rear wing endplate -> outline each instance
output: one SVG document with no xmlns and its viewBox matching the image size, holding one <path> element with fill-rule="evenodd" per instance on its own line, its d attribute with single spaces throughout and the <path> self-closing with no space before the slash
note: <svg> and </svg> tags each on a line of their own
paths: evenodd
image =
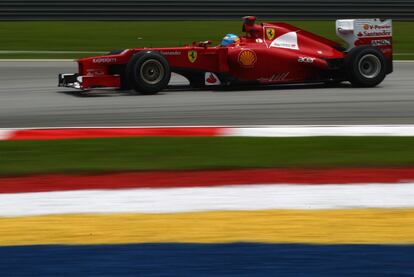
<svg viewBox="0 0 414 277">
<path fill-rule="evenodd" d="M 376 47 L 380 49 L 384 54 L 386 56 L 392 57 L 392 20 L 390 19 L 383 20 L 379 19 L 341 19 L 336 21 L 336 31 L 337 35 L 345 41 L 348 45 L 348 50 L 358 46 L 364 45 L 368 45 Z"/>
</svg>

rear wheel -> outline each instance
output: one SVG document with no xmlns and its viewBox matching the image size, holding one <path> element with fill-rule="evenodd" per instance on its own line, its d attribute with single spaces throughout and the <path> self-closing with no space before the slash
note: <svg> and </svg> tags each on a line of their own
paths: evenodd
<svg viewBox="0 0 414 277">
<path fill-rule="evenodd" d="M 373 47 L 367 46 L 362 46 L 353 49 L 349 52 L 345 60 L 345 64 L 348 77 L 349 80 L 353 85 L 363 87 L 373 87 L 377 85 L 383 81 L 386 75 L 386 67 L 385 58 L 381 51 Z"/>
<path fill-rule="evenodd" d="M 156 52 L 145 51 L 147 52 L 141 52 L 133 56 L 127 66 L 126 72 L 129 82 L 135 91 L 139 92 L 140 94 L 149 95 L 155 94 L 167 87 L 171 77 L 171 73 L 169 65 L 167 60 L 163 56 Z"/>
</svg>

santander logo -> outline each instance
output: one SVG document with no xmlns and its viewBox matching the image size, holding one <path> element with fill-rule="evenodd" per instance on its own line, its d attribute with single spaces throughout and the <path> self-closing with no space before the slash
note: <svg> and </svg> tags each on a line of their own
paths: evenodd
<svg viewBox="0 0 414 277">
<path fill-rule="evenodd" d="M 205 85 L 210 86 L 220 85 L 221 83 L 220 79 L 217 76 L 217 75 L 211 72 L 206 72 L 205 75 Z"/>
<path fill-rule="evenodd" d="M 361 24 L 358 30 L 357 36 L 360 37 L 385 37 L 392 36 L 392 26 L 391 22 L 383 22 L 371 21 L 373 22 Z"/>
<path fill-rule="evenodd" d="M 214 75 L 210 73 L 210 75 L 206 80 L 207 82 L 211 84 L 215 84 L 218 80 L 217 79 Z"/>
</svg>

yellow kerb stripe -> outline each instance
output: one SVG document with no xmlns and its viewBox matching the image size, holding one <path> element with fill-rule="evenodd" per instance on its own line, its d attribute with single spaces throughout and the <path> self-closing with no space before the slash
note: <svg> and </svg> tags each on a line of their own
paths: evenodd
<svg viewBox="0 0 414 277">
<path fill-rule="evenodd" d="M 358 210 L 290 211 L 283 210 L 261 211 L 209 212 L 173 214 L 123 214 L 101 215 L 72 215 L 11 218 L 0 218 L 0 245 L 64 244 L 104 244 L 176 242 L 199 243 L 258 242 L 269 243 L 309 243 L 332 244 L 373 244 L 380 243 L 389 244 L 414 243 L 414 209 L 362 209 Z"/>
</svg>

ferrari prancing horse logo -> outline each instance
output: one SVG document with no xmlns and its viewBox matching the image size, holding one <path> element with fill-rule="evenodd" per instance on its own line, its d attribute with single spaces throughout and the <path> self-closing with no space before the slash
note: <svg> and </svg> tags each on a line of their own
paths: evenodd
<svg viewBox="0 0 414 277">
<path fill-rule="evenodd" d="M 268 39 L 269 40 L 273 40 L 275 36 L 275 29 L 273 28 L 267 28 L 266 31 L 266 35 Z"/>
<path fill-rule="evenodd" d="M 197 59 L 198 54 L 197 51 L 192 50 L 188 52 L 188 58 L 191 63 L 194 63 Z"/>
</svg>

